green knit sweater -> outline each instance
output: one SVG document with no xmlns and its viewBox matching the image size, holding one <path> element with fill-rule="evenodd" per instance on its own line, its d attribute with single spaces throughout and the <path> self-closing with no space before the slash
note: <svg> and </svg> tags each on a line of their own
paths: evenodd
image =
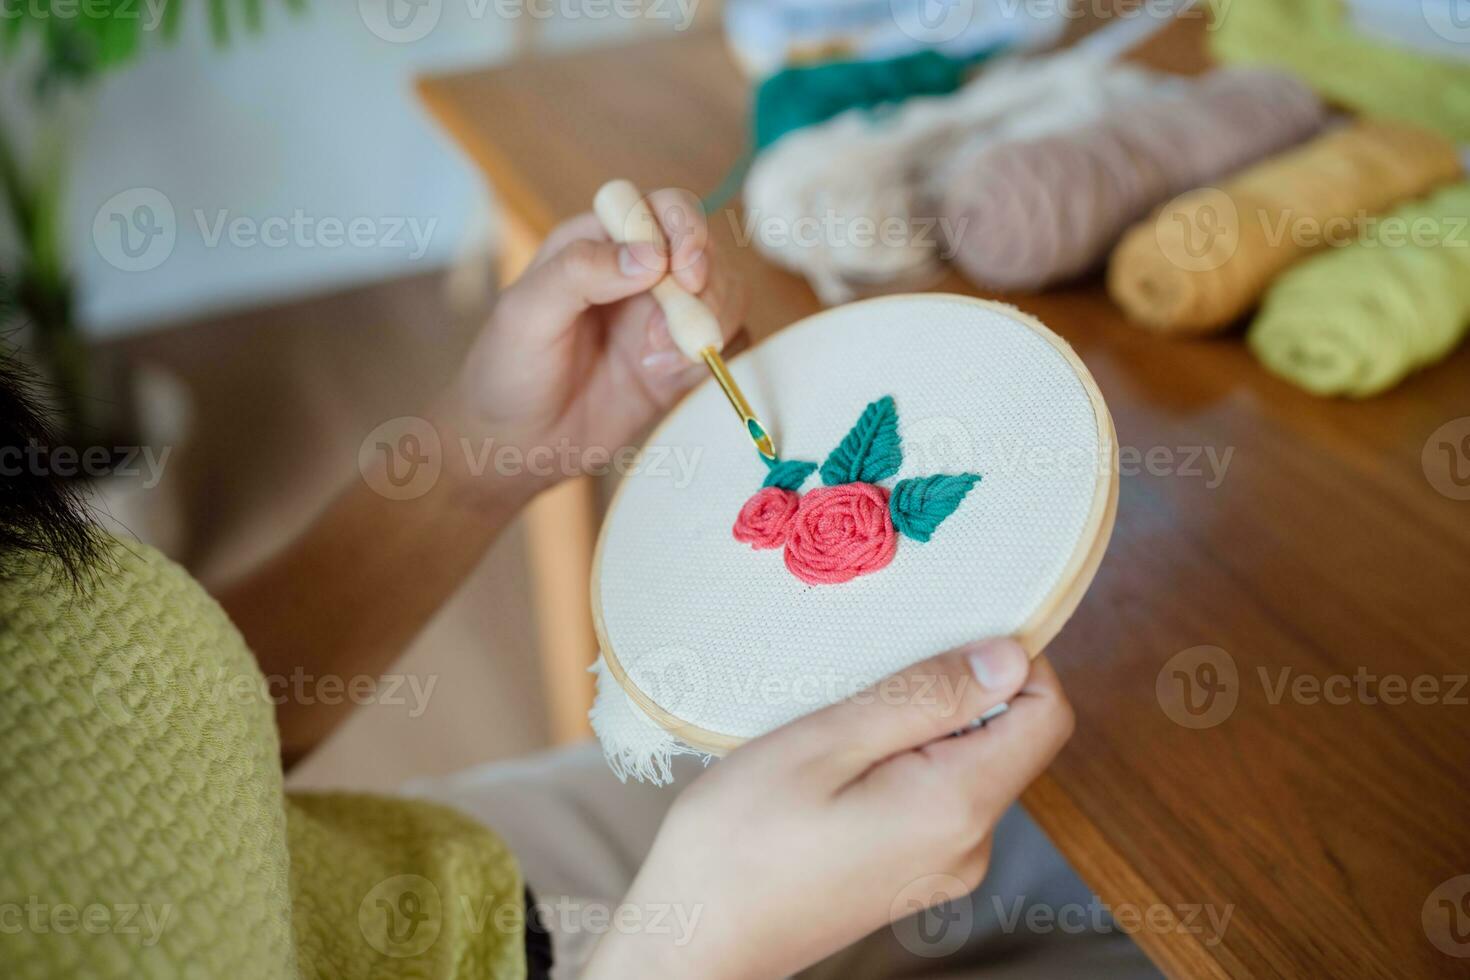
<svg viewBox="0 0 1470 980">
<path fill-rule="evenodd" d="M 284 795 L 272 703 L 254 658 L 224 612 L 182 569 L 146 546 L 113 541 L 99 582 L 77 594 L 43 561 L 30 561 L 0 580 L 0 972 L 9 977 L 198 978 L 524 978 L 522 887 L 517 866 L 501 842 L 484 827 L 449 810 L 419 802 L 346 794 Z"/>
</svg>

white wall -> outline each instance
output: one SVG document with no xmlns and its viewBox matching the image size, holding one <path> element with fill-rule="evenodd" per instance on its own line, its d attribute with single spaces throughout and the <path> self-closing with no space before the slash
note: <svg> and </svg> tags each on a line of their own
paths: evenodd
<svg viewBox="0 0 1470 980">
<path fill-rule="evenodd" d="M 268 0 L 266 30 L 258 36 L 239 30 L 223 51 L 208 40 L 203 2 L 186 2 L 184 34 L 174 46 L 148 36 L 149 49 L 135 64 L 107 78 L 74 158 L 67 226 L 81 288 L 81 317 L 94 334 L 144 329 L 206 313 L 444 265 L 468 236 L 485 234 L 487 200 L 479 176 L 418 105 L 410 84 L 418 72 L 501 62 L 511 54 L 519 25 L 496 0 L 334 0 L 310 0 L 310 9 L 299 16 Z M 643 25 L 625 20 L 582 20 L 575 22 L 537 21 L 546 47 L 624 38 Z M 388 2 L 410 21 L 399 31 L 383 18 Z M 125 225 L 134 253 L 123 249 Z"/>
</svg>

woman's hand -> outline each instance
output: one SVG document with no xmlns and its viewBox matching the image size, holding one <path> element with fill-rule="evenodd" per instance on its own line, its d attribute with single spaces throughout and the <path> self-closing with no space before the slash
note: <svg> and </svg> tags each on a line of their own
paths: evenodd
<svg viewBox="0 0 1470 980">
<path fill-rule="evenodd" d="M 721 265 L 710 246 L 707 225 L 698 201 L 680 191 L 660 190 L 647 197 L 661 224 L 668 248 L 612 243 L 591 212 L 572 219 L 553 231 L 525 273 L 500 297 L 437 421 L 453 437 L 470 440 L 472 455 L 491 456 L 496 447 L 514 446 L 526 479 L 517 484 L 532 492 L 593 467 L 601 467 L 708 371 L 686 359 L 674 346 L 662 313 L 647 290 L 669 271 L 681 286 L 700 297 L 718 318 L 729 350 L 744 320 L 748 296 L 743 284 Z"/>
<path fill-rule="evenodd" d="M 1073 715 L 1052 668 L 1042 659 L 1029 663 L 1023 650 L 1012 640 L 996 640 L 933 658 L 743 746 L 693 783 L 674 805 L 624 903 L 636 909 L 673 905 L 700 916 L 686 945 L 676 946 L 670 934 L 611 932 L 603 937 L 587 977 L 698 976 L 707 980 L 786 977 L 914 909 L 907 887 L 932 874 L 960 882 L 966 893 L 978 885 L 988 867 L 992 832 L 1001 816 L 1052 759 L 1073 731 Z M 951 736 L 993 707 L 1009 700 L 1010 708 L 981 728 Z M 958 897 L 923 888 L 924 902 Z"/>
<path fill-rule="evenodd" d="M 439 441 L 423 487 L 405 496 L 385 491 L 396 487 L 389 474 L 401 463 L 419 469 L 420 442 L 393 453 L 359 455 L 360 474 L 298 540 L 243 577 L 217 590 L 217 595 L 251 644 L 267 676 L 346 677 L 381 674 L 478 563 L 499 531 L 532 494 L 566 476 L 601 467 L 702 375 L 677 352 L 648 289 L 668 271 L 716 312 L 730 351 L 746 309 L 746 293 L 711 254 L 699 204 L 685 195 L 663 190 L 648 199 L 663 225 L 671 256 L 648 246 L 626 249 L 610 242 L 590 213 L 556 228 L 524 275 L 501 296 L 456 381 L 426 415 L 403 418 L 434 429 Z M 294 761 L 315 747 L 351 711 L 351 699 L 285 698 L 277 709 L 283 756 Z"/>
</svg>

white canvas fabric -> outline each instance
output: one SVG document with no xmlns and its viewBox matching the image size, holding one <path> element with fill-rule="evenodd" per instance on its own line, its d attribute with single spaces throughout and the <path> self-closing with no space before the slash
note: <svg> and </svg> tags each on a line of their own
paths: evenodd
<svg viewBox="0 0 1470 980">
<path fill-rule="evenodd" d="M 743 436 L 721 392 L 711 381 L 695 391 L 651 438 L 638 471 L 627 478 L 607 517 L 596 572 L 602 639 L 633 685 L 669 715 L 709 732 L 745 739 L 837 700 L 917 660 L 975 639 L 1016 632 L 1060 585 L 1076 553 L 1087 548 L 1100 492 L 1099 469 L 1111 460 L 1111 423 L 1098 417 L 1085 386 L 1063 353 L 1008 308 L 960 297 L 932 295 L 878 299 L 828 311 L 782 332 L 732 363 L 732 371 L 775 438 L 782 458 L 823 462 L 871 401 L 891 394 L 897 409 L 904 464 L 883 486 L 911 477 L 972 471 L 982 478 L 926 543 L 901 536 L 889 566 L 839 585 L 807 585 L 788 571 L 780 550 L 756 550 L 732 538 L 732 527 L 743 503 L 761 487 L 767 468 Z M 616 771 L 658 781 L 666 778 L 670 755 L 695 750 L 681 744 L 632 704 L 602 663 L 593 724 Z M 800 489 L 805 493 L 823 484 L 815 472 Z"/>
</svg>

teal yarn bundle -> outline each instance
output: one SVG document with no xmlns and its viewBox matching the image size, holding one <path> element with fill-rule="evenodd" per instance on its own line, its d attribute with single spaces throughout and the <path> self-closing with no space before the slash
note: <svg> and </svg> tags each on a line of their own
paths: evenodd
<svg viewBox="0 0 1470 980">
<path fill-rule="evenodd" d="M 1284 274 L 1269 290 L 1247 337 L 1251 350 L 1269 370 L 1316 395 L 1361 398 L 1384 392 L 1415 371 L 1447 356 L 1470 330 L 1470 183 L 1459 183 L 1374 220 L 1360 239 L 1309 260 Z"/>
<path fill-rule="evenodd" d="M 751 126 L 754 149 L 759 152 L 790 131 L 821 123 L 853 108 L 872 109 L 918 96 L 938 96 L 953 93 L 964 83 L 970 70 L 995 52 L 992 48 L 963 57 L 952 57 L 930 49 L 888 59 L 872 60 L 847 60 L 788 67 L 768 77 L 758 86 L 753 102 Z"/>
<path fill-rule="evenodd" d="M 1002 49 L 988 48 L 963 57 L 952 57 L 930 49 L 886 59 L 868 60 L 842 60 L 787 67 L 767 77 L 757 86 L 752 100 L 750 122 L 750 148 L 703 202 L 707 212 L 722 206 L 736 194 L 755 155 L 789 133 L 826 122 L 851 109 L 878 110 L 918 96 L 941 96 L 953 93 L 964 84 L 970 70 Z"/>
</svg>

